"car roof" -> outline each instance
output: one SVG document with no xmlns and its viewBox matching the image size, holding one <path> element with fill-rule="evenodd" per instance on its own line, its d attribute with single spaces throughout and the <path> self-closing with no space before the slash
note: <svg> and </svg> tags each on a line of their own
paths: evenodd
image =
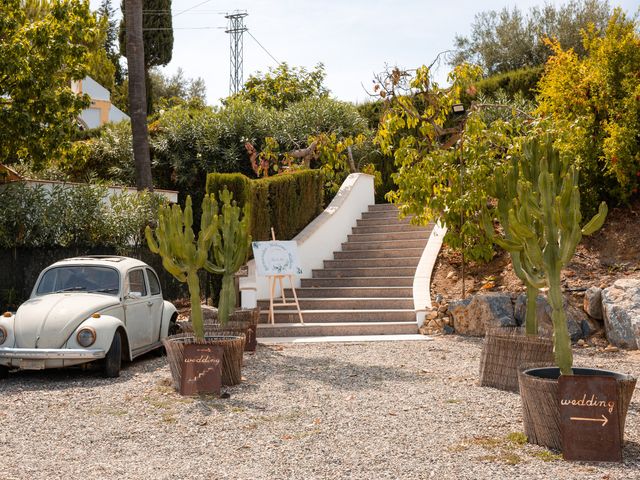
<svg viewBox="0 0 640 480">
<path fill-rule="evenodd" d="M 113 255 L 89 255 L 63 259 L 50 266 L 55 267 L 69 265 L 85 265 L 106 266 L 118 269 L 122 272 L 125 272 L 134 267 L 148 267 L 148 265 L 140 260 L 128 257 Z"/>
</svg>

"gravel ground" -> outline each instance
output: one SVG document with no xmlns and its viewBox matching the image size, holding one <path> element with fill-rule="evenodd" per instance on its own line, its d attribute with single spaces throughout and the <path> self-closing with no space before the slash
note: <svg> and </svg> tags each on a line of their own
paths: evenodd
<svg viewBox="0 0 640 480">
<path fill-rule="evenodd" d="M 485 478 L 594 479 L 640 479 L 640 394 L 636 392 L 628 414 L 623 464 L 565 463 L 555 452 L 515 441 L 522 430 L 519 395 L 477 386 L 481 340 L 453 336 L 426 342 L 298 345 L 269 347 L 259 346 L 257 354 L 245 356 L 244 383 L 226 390 L 230 398 L 182 398 L 173 391 L 166 359 L 148 356 L 128 365 L 118 380 L 101 379 L 97 372 L 76 370 L 16 373 L 0 383 L 0 479 L 64 479 L 321 479 L 348 478 L 371 479 L 481 479 Z M 640 376 L 640 352 L 624 352 L 593 355 L 593 348 L 576 352 L 576 365 L 599 366 Z"/>
</svg>

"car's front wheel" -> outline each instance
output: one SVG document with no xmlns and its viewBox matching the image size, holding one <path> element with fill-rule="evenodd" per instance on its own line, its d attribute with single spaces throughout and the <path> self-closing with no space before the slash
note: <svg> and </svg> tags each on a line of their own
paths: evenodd
<svg viewBox="0 0 640 480">
<path fill-rule="evenodd" d="M 113 338 L 111 345 L 104 359 L 104 368 L 103 373 L 106 378 L 117 378 L 120 374 L 122 358 L 122 340 L 120 331 L 116 331 Z"/>
</svg>

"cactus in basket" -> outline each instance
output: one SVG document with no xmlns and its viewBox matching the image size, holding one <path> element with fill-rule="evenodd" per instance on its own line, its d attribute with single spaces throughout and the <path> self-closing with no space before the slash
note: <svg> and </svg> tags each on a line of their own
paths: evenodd
<svg viewBox="0 0 640 480">
<path fill-rule="evenodd" d="M 203 201 L 200 231 L 196 240 L 192 227 L 193 219 L 191 196 L 187 197 L 184 212 L 179 205 L 161 207 L 158 214 L 158 225 L 154 232 L 148 225 L 145 230 L 145 234 L 150 250 L 162 257 L 162 263 L 165 269 L 181 282 L 186 282 L 190 291 L 191 316 L 194 332 L 198 340 L 204 339 L 203 318 L 200 297 L 200 286 L 198 272 L 207 263 L 209 250 L 216 237 L 218 226 L 218 207 L 214 195 L 206 195 Z"/>
<path fill-rule="evenodd" d="M 211 246 L 210 260 L 205 263 L 205 269 L 210 272 L 222 275 L 222 285 L 219 297 L 218 308 L 218 317 L 221 324 L 225 325 L 236 304 L 236 294 L 234 282 L 234 275 L 247 259 L 251 242 L 249 231 L 250 216 L 248 202 L 242 210 L 233 199 L 233 195 L 226 187 L 218 193 L 221 205 L 217 221 L 216 239 Z"/>
<path fill-rule="evenodd" d="M 543 140 L 533 139 L 524 145 L 525 155 L 532 159 L 538 158 L 539 162 L 525 162 L 521 165 L 528 170 L 518 177 L 516 188 L 518 196 L 507 212 L 508 225 L 505 229 L 509 236 L 501 241 L 522 259 L 522 273 L 532 285 L 545 285 L 548 289 L 548 296 L 552 311 L 554 351 L 555 361 L 562 374 L 572 374 L 572 354 L 561 288 L 561 270 L 571 259 L 583 235 L 590 235 L 601 227 L 606 217 L 607 207 L 603 201 L 600 205 L 599 211 L 585 226 L 581 227 L 580 199 L 577 170 L 560 159 L 559 153 L 553 146 L 553 138 L 547 135 Z"/>
</svg>

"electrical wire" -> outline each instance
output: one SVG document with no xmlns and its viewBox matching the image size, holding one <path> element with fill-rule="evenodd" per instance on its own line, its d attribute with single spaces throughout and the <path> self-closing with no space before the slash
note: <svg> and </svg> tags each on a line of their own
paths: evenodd
<svg viewBox="0 0 640 480">
<path fill-rule="evenodd" d="M 248 29 L 246 31 L 251 38 L 271 57 L 278 65 L 282 64 L 255 38 Z"/>
</svg>

